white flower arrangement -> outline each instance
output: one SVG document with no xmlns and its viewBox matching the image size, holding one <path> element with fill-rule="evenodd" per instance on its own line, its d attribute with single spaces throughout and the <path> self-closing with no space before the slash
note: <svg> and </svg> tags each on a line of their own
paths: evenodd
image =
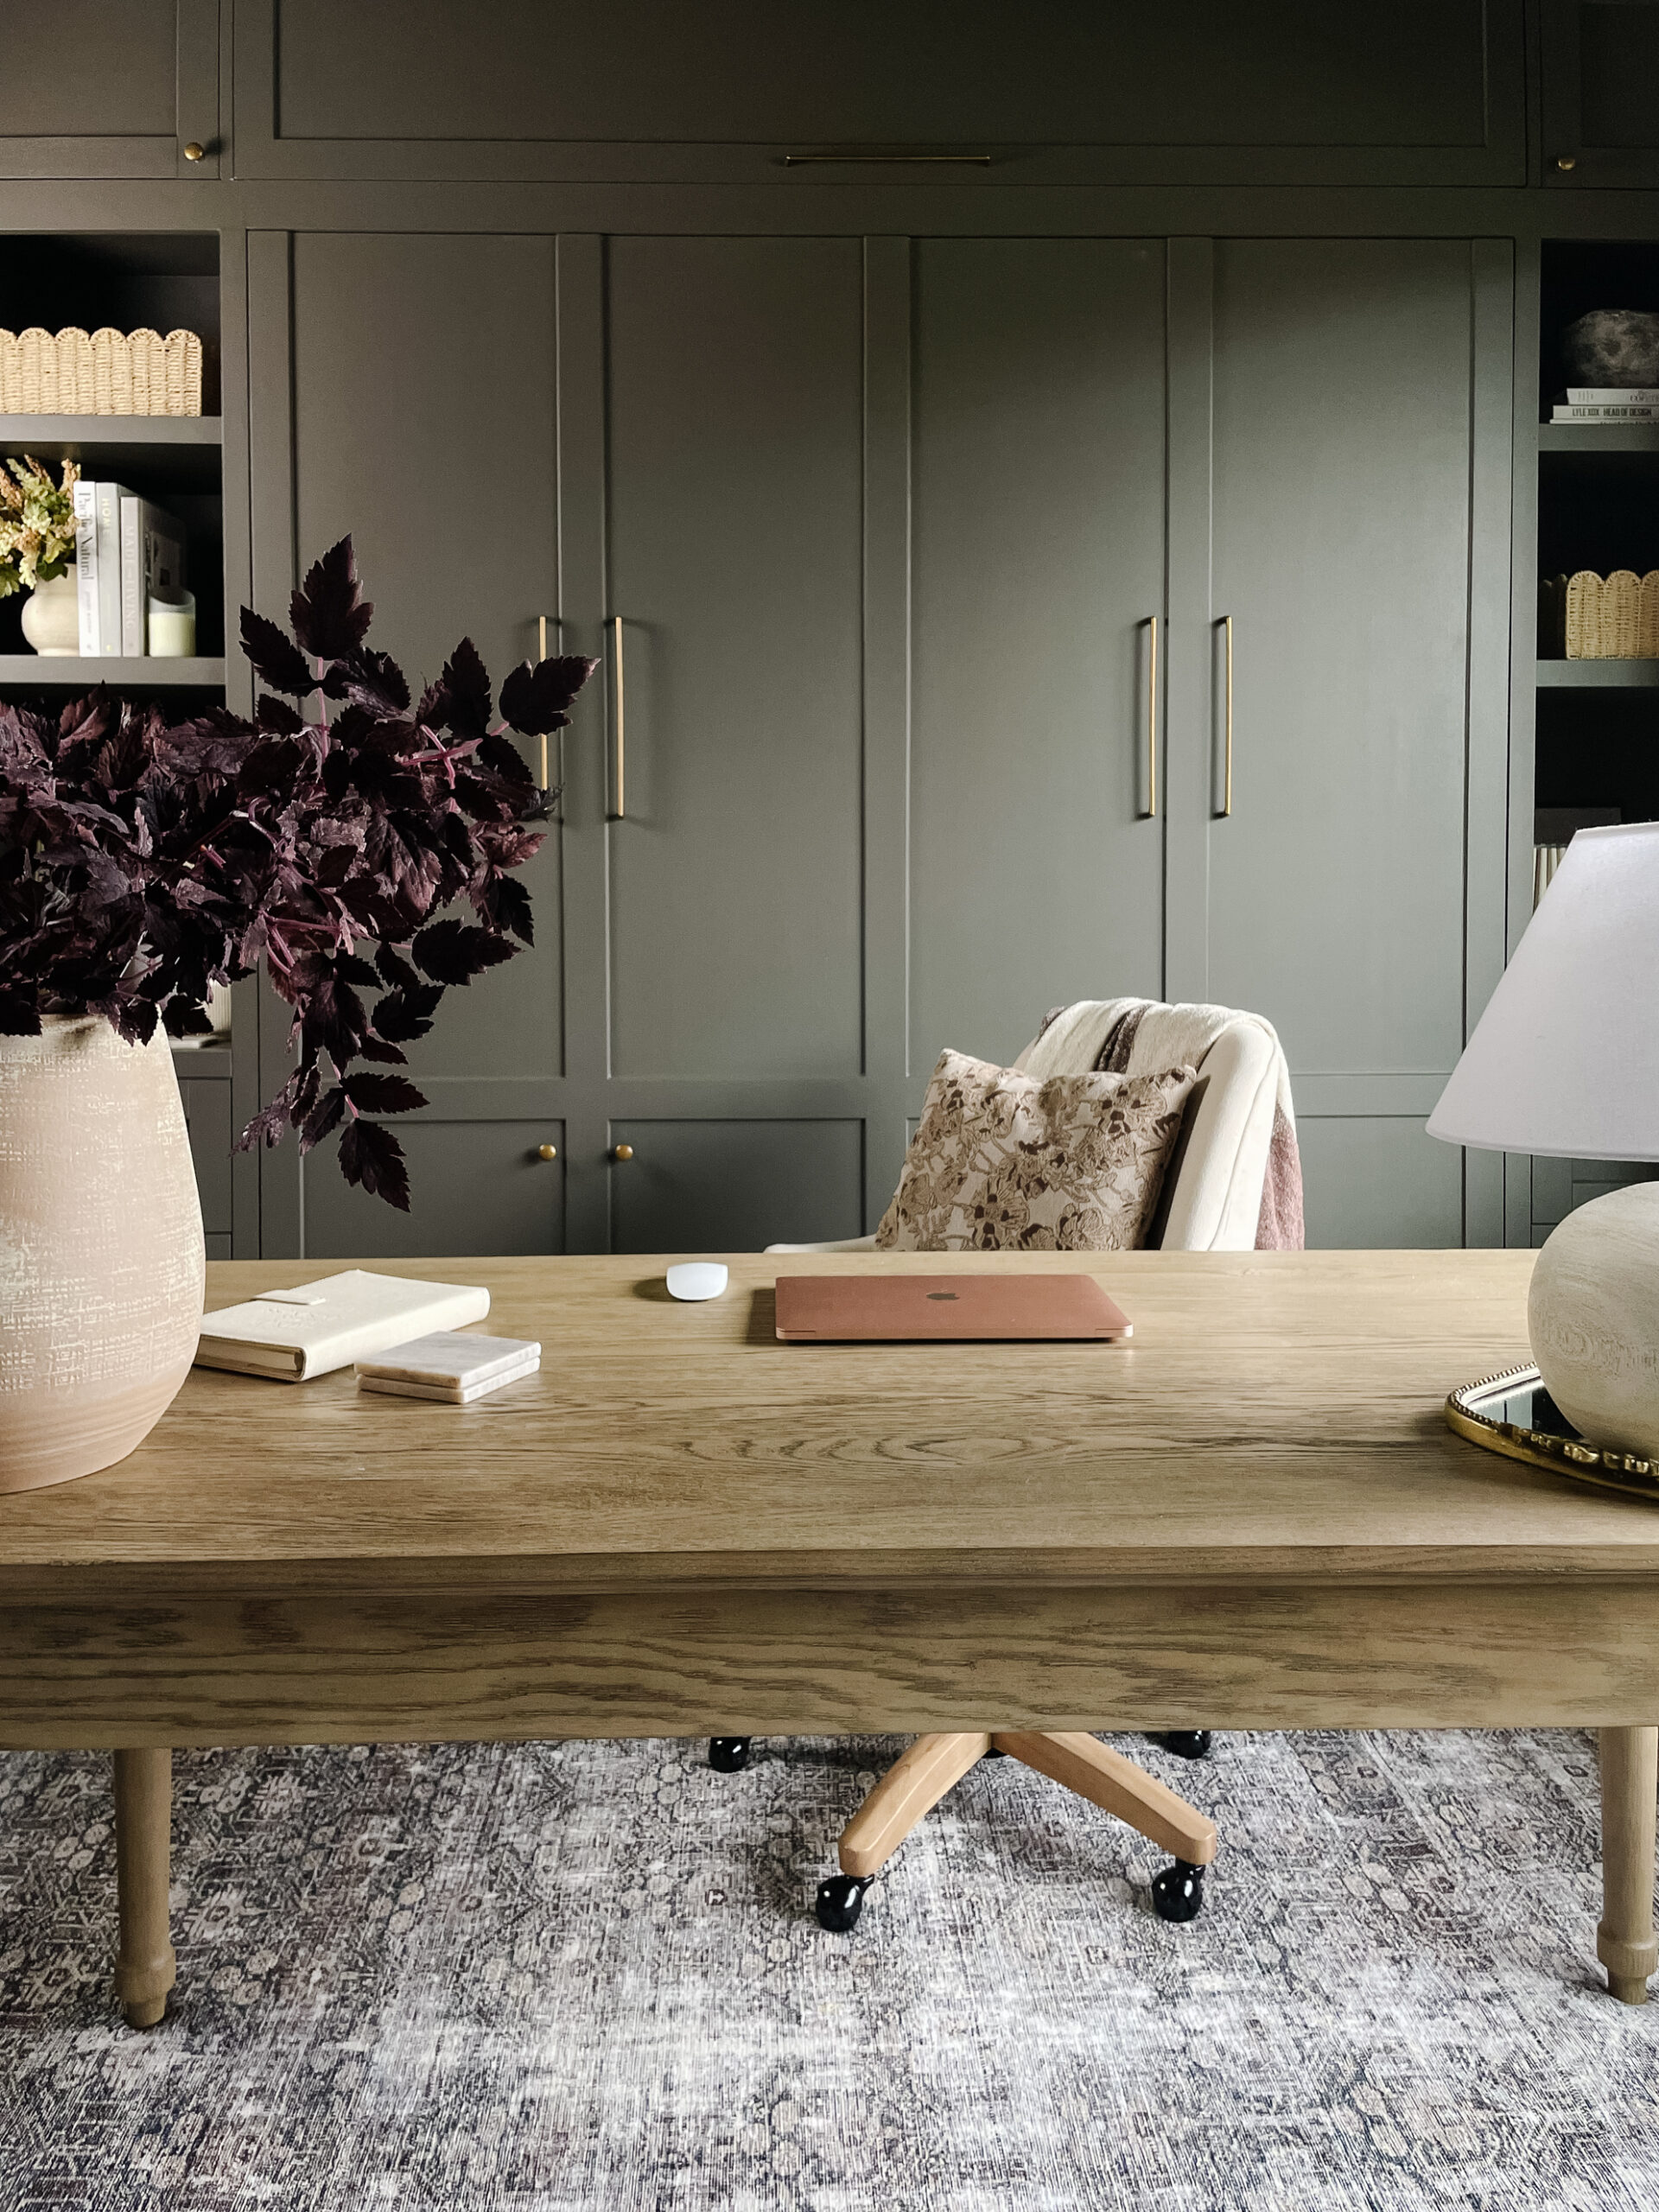
<svg viewBox="0 0 1659 2212">
<path fill-rule="evenodd" d="M 49 470 L 32 456 L 10 460 L 0 472 L 0 599 L 61 576 L 73 561 L 77 544 L 73 490 L 80 474 L 77 462 L 63 461 L 60 483 L 54 483 Z"/>
</svg>

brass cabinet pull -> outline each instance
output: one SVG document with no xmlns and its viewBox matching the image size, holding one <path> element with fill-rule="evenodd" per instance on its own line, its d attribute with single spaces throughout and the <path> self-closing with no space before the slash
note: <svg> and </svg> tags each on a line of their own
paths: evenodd
<svg viewBox="0 0 1659 2212">
<path fill-rule="evenodd" d="M 630 1144 L 624 1142 L 616 1145 L 613 1147 L 612 1157 L 616 1162 L 626 1162 L 631 1160 L 634 1155 L 634 1149 Z"/>
<path fill-rule="evenodd" d="M 1556 157 L 1555 166 L 1560 172 L 1571 172 L 1576 166 L 1576 156 L 1570 155 L 1563 155 Z"/>
<path fill-rule="evenodd" d="M 781 156 L 782 166 L 917 164 L 982 166 L 992 166 L 996 156 L 987 151 L 958 152 L 894 149 L 828 149 L 821 151 L 787 152 Z"/>
<path fill-rule="evenodd" d="M 1230 817 L 1233 810 L 1233 699 L 1234 696 L 1233 617 L 1223 617 L 1224 639 L 1224 761 L 1223 817 Z"/>
<path fill-rule="evenodd" d="M 199 142 L 192 141 L 186 144 L 183 149 L 184 156 L 188 162 L 195 163 L 204 160 L 206 150 L 204 145 Z"/>
<path fill-rule="evenodd" d="M 614 794 L 615 806 L 607 818 L 619 822 L 626 818 L 625 788 L 625 699 L 623 621 L 620 614 L 611 617 L 613 646 L 615 697 L 614 725 L 615 730 Z"/>
<path fill-rule="evenodd" d="M 1148 725 L 1148 807 L 1143 818 L 1154 819 L 1158 813 L 1156 721 L 1159 619 L 1156 613 L 1149 619 L 1148 696 L 1147 709 Z"/>
<path fill-rule="evenodd" d="M 550 788 L 548 741 L 547 734 L 543 732 L 540 737 L 540 780 L 539 786 L 543 809 L 547 806 Z M 548 659 L 548 617 L 543 615 L 538 618 L 538 662 Z"/>
<path fill-rule="evenodd" d="M 550 1143 L 543 1143 L 537 1147 L 537 1156 L 541 1161 L 550 1162 L 555 1160 L 558 1158 L 557 1147 Z"/>
</svg>

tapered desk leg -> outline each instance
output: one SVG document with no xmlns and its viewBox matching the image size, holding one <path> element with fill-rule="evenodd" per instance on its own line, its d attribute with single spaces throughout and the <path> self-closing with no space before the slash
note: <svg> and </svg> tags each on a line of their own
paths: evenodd
<svg viewBox="0 0 1659 2212">
<path fill-rule="evenodd" d="M 1607 1972 L 1609 1990 L 1621 2002 L 1637 2005 L 1647 2002 L 1647 1980 L 1659 1967 L 1659 1943 L 1656 1943 L 1654 1915 L 1656 1798 L 1659 1792 L 1659 1727 L 1610 1727 L 1599 1731 L 1604 1869 L 1604 1914 L 1598 1929 L 1597 1952 Z"/>
<path fill-rule="evenodd" d="M 119 1931 L 115 1985 L 129 2024 L 145 2028 L 159 2022 L 175 1978 L 175 1955 L 169 1941 L 168 1907 L 171 1783 L 171 1751 L 167 1749 L 119 1750 L 113 1755 Z"/>
</svg>

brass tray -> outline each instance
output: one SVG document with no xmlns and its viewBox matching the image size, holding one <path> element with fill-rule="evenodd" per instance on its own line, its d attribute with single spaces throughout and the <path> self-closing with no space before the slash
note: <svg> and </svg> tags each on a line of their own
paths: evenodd
<svg viewBox="0 0 1659 2212">
<path fill-rule="evenodd" d="M 1603 1451 L 1588 1443 L 1556 1408 L 1534 1365 L 1508 1370 L 1451 1392 L 1445 1404 L 1446 1421 L 1457 1433 L 1484 1447 L 1581 1483 L 1659 1502 L 1659 1468 L 1646 1459 L 1612 1451 Z"/>
</svg>

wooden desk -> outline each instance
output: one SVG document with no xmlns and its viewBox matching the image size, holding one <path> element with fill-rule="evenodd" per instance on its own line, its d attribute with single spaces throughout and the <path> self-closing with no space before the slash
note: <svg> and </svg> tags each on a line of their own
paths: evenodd
<svg viewBox="0 0 1659 2212">
<path fill-rule="evenodd" d="M 491 1330 L 542 1339 L 540 1376 L 466 1409 L 356 1394 L 349 1373 L 298 1388 L 198 1370 L 147 1444 L 117 1468 L 65 1486 L 0 1498 L 0 1747 L 117 1747 L 124 1935 L 118 1983 L 132 2018 L 158 2018 L 172 1974 L 165 1911 L 167 1746 L 327 1741 L 983 1729 L 1596 1725 L 1603 1733 L 1607 1906 L 1598 1945 L 1616 1993 L 1638 2002 L 1655 1963 L 1652 1877 L 1659 1643 L 1659 1511 L 1485 1454 L 1445 1429 L 1445 1391 L 1522 1356 L 1529 1253 L 1100 1255 L 1090 1264 L 1135 1320 L 1132 1345 L 783 1346 L 773 1338 L 772 1283 L 779 1268 L 870 1268 L 873 1261 L 734 1257 L 728 1295 L 703 1306 L 671 1303 L 652 1259 L 448 1261 L 401 1270 L 492 1285 Z M 210 1267 L 209 1306 L 320 1273 L 316 1262 Z M 1055 1264 L 1037 1256 L 950 1262 L 1018 1269 Z M 937 1257 L 873 1263 L 929 1272 Z"/>
</svg>

